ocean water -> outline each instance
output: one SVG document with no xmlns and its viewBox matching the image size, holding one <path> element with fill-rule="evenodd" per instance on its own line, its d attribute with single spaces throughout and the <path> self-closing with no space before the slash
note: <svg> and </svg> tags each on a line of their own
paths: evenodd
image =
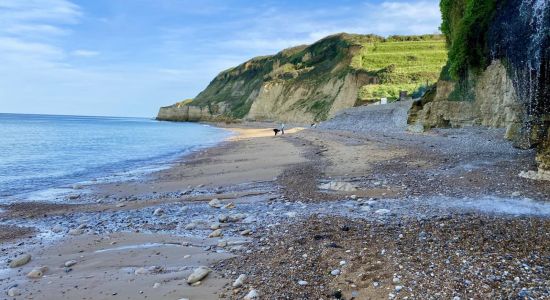
<svg viewBox="0 0 550 300">
<path fill-rule="evenodd" d="M 52 196 L 51 190 L 61 191 L 65 188 L 70 188 L 73 184 L 96 180 L 108 180 L 141 174 L 164 168 L 176 158 L 191 151 L 214 145 L 231 135 L 228 131 L 203 124 L 162 122 L 144 118 L 130 118 L 5 114 L 0 114 L 0 202 L 34 198 L 39 201 Z"/>
</svg>

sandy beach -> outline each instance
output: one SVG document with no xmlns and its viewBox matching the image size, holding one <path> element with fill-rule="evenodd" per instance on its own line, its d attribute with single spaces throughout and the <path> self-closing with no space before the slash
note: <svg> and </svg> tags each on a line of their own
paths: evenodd
<svg viewBox="0 0 550 300">
<path fill-rule="evenodd" d="M 90 185 L 76 189 L 64 203 L 28 202 L 2 206 L 0 210 L 2 254 L 0 277 L 1 299 L 243 299 L 247 294 L 256 292 L 260 299 L 481 299 L 514 297 L 540 299 L 550 296 L 550 187 L 547 183 L 520 178 L 515 170 L 534 166 L 533 152 L 514 149 L 498 130 L 476 128 L 437 130 L 424 134 L 387 131 L 362 132 L 340 125 L 338 130 L 330 128 L 289 128 L 284 135 L 273 136 L 271 124 L 251 123 L 228 128 L 237 134 L 218 146 L 198 151 L 180 159 L 170 168 L 132 181 Z M 189 285 L 186 280 L 201 265 L 213 270 L 199 284 Z M 7 265 L 24 254 L 31 254 L 31 261 L 13 269 Z M 41 267 L 44 274 L 31 278 L 26 274 Z M 242 285 L 232 286 L 241 273 L 247 276 Z"/>
</svg>

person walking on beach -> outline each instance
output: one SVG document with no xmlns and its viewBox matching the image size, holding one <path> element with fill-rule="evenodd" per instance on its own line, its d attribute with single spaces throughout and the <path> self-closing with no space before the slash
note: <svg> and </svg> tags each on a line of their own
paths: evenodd
<svg viewBox="0 0 550 300">
<path fill-rule="evenodd" d="M 284 135 L 284 129 L 285 125 L 283 122 L 281 125 L 281 134 Z"/>
</svg>

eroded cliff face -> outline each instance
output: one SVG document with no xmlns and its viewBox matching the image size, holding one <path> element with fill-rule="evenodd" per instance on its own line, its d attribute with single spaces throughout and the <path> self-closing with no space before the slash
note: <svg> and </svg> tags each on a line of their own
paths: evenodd
<svg viewBox="0 0 550 300">
<path fill-rule="evenodd" d="M 442 12 L 447 23 L 443 26 L 451 49 L 470 48 L 462 51 L 451 51 L 449 64 L 455 69 L 462 70 L 458 78 L 451 79 L 447 76 L 439 81 L 434 90 L 430 91 L 422 100 L 415 103 L 409 114 L 409 130 L 419 131 L 434 127 L 481 125 L 495 127 L 507 127 L 506 136 L 519 148 L 537 147 L 538 172 L 521 173 L 525 177 L 550 180 L 550 7 L 548 0 L 522 0 L 490 1 L 474 0 L 469 2 L 444 0 L 442 4 Z M 476 16 L 474 8 L 482 6 L 491 2 L 492 12 Z M 486 24 L 486 30 L 464 30 L 464 24 L 475 26 Z M 483 22 L 479 20 L 469 23 L 473 17 L 484 17 Z M 472 47 L 478 51 L 469 51 Z M 462 66 L 456 62 L 463 62 Z"/>
<path fill-rule="evenodd" d="M 473 80 L 477 83 L 469 99 L 458 101 L 448 100 L 456 88 L 457 82 L 448 80 L 440 80 L 432 93 L 427 94 L 428 99 L 423 99 L 425 103 L 419 102 L 415 103 L 409 114 L 409 131 L 422 131 L 436 127 L 449 127 L 478 126 L 503 127 L 507 128 L 507 136 L 511 138 L 517 134 L 521 124 L 521 117 L 523 113 L 523 107 L 516 94 L 513 83 L 501 61 L 495 59 L 489 67 Z"/>
</svg>

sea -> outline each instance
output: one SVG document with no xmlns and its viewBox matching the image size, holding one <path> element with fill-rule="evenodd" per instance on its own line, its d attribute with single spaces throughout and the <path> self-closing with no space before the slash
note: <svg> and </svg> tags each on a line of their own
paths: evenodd
<svg viewBox="0 0 550 300">
<path fill-rule="evenodd" d="M 143 176 L 152 172 L 168 168 L 177 158 L 196 150 L 215 145 L 232 135 L 229 131 L 204 124 L 190 123 L 162 122 L 145 118 L 77 116 L 15 114 L 0 114 L 0 203 L 31 200 L 52 201 L 64 193 L 68 193 L 75 185 L 122 180 Z"/>
</svg>

